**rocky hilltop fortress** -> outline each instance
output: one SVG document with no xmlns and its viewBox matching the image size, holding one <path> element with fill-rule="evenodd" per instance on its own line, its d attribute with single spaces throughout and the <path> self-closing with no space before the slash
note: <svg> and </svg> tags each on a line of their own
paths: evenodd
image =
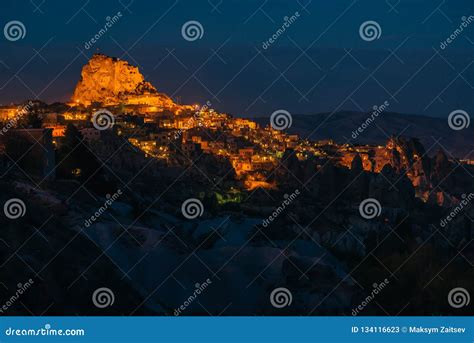
<svg viewBox="0 0 474 343">
<path fill-rule="evenodd" d="M 157 92 L 156 88 L 148 82 L 145 81 L 143 76 L 137 67 L 131 65 L 126 61 L 100 54 L 94 54 L 87 64 L 82 68 L 81 77 L 74 91 L 72 98 L 73 103 L 88 106 L 95 102 L 99 102 L 106 106 L 119 104 L 122 103 L 140 105 L 140 104 L 156 106 L 162 106 L 173 107 L 174 103 L 168 96 Z"/>
</svg>

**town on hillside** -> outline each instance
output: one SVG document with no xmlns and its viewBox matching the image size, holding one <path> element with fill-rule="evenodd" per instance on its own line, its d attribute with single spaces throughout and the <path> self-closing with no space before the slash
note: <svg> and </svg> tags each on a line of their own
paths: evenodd
<svg viewBox="0 0 474 343">
<path fill-rule="evenodd" d="M 54 151 L 60 149 L 65 140 L 68 125 L 74 125 L 95 154 L 105 160 L 110 153 L 106 137 L 120 136 L 142 152 L 145 157 L 158 160 L 163 165 L 170 166 L 191 164 L 195 157 L 207 154 L 228 162 L 233 169 L 228 171 L 243 189 L 250 191 L 258 188 L 278 189 L 278 173 L 274 172 L 291 156 L 302 163 L 311 161 L 315 172 L 329 163 L 351 169 L 355 165 L 368 172 L 379 173 L 388 164 L 399 172 L 404 171 L 416 189 L 416 196 L 425 201 L 447 207 L 459 201 L 462 191 L 454 189 L 433 189 L 433 175 L 440 179 L 449 173 L 450 164 L 474 164 L 471 160 L 451 161 L 441 150 L 432 160 L 416 138 L 391 137 L 384 146 L 339 144 L 331 140 L 312 141 L 287 132 L 269 121 L 267 126 L 262 127 L 254 121 L 233 116 L 213 110 L 212 103 L 208 101 L 203 104 L 186 105 L 178 104 L 165 94 L 158 92 L 154 86 L 147 82 L 137 68 L 124 61 L 96 53 L 83 68 L 70 102 L 46 104 L 38 100 L 30 101 L 20 105 L 4 106 L 0 108 L 0 120 L 5 124 L 1 142 L 3 152 L 7 145 L 7 131 L 18 134 L 34 143 L 41 141 L 42 148 L 33 150 L 44 166 L 40 172 L 49 179 L 55 176 Z M 8 169 L 11 162 L 3 156 L 3 168 Z M 135 164 L 133 157 L 122 162 Z M 299 172 L 287 169 L 288 174 Z M 79 174 L 81 170 L 70 171 Z"/>
</svg>

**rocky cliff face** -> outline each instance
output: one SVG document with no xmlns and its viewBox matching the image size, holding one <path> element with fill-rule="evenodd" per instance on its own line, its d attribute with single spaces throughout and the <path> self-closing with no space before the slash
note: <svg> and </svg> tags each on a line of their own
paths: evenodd
<svg viewBox="0 0 474 343">
<path fill-rule="evenodd" d="M 453 160 L 449 160 L 445 152 L 440 149 L 433 158 L 429 156 L 417 138 L 400 137 L 396 138 L 391 137 L 385 147 L 379 148 L 375 153 L 375 161 L 365 165 L 358 154 L 354 156 L 350 166 L 352 178 L 356 179 L 351 186 L 351 191 L 355 194 L 361 194 L 366 188 L 363 181 L 357 177 L 362 169 L 368 172 L 372 171 L 371 165 L 375 165 L 375 172 L 379 174 L 377 183 L 370 185 L 381 190 L 380 197 L 390 196 L 391 191 L 397 188 L 397 193 L 401 189 L 407 193 L 411 192 L 408 186 L 410 182 L 414 188 L 417 197 L 428 203 L 446 207 L 452 206 L 459 202 L 462 195 L 472 188 L 472 166 L 462 166 Z M 392 199 L 394 204 L 403 201 L 393 194 Z M 343 159 L 341 165 L 348 166 Z M 392 183 L 384 184 L 388 180 L 392 180 Z M 371 160 L 370 153 L 366 160 Z M 409 204 L 404 200 L 403 203 Z"/>
<path fill-rule="evenodd" d="M 100 54 L 95 54 L 83 68 L 81 74 L 81 78 L 76 86 L 72 99 L 73 102 L 85 105 L 89 105 L 93 102 L 98 102 L 106 104 L 128 103 L 131 104 L 144 104 L 156 106 L 173 106 L 173 101 L 165 95 L 158 93 L 155 87 L 145 81 L 143 76 L 137 67 L 131 65 L 127 62 Z"/>
</svg>

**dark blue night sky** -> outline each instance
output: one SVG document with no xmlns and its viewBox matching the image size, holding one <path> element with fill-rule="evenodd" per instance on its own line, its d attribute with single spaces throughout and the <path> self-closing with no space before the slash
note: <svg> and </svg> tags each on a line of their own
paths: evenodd
<svg viewBox="0 0 474 343">
<path fill-rule="evenodd" d="M 37 97 L 48 102 L 68 100 L 79 77 L 82 66 L 95 51 L 125 59 L 138 66 L 146 78 L 162 91 L 185 103 L 210 101 L 216 109 L 230 113 L 249 116 L 266 115 L 278 108 L 285 108 L 295 113 L 313 113 L 342 110 L 368 110 L 389 100 L 391 111 L 444 117 L 459 107 L 474 114 L 474 21 L 443 50 L 440 46 L 474 11 L 474 2 L 470 0 L 435 1 L 431 0 L 297 0 L 201 0 L 167 0 L 153 1 L 139 0 L 103 1 L 9 0 L 0 3 L 0 22 L 2 30 L 7 21 L 19 20 L 27 27 L 24 39 L 11 42 L 0 36 L 0 103 L 5 104 Z M 181 26 L 190 19 L 202 23 L 204 31 L 202 39 L 190 42 L 182 38 Z M 378 22 L 382 30 L 380 39 L 369 42 L 362 40 L 358 31 L 362 23 L 370 20 Z M 296 12 L 300 13 L 298 19 L 266 50 L 261 45 L 282 26 L 285 16 L 291 17 Z M 113 16 L 121 11 L 122 17 L 88 50 L 83 46 L 106 24 L 106 17 Z"/>
</svg>

